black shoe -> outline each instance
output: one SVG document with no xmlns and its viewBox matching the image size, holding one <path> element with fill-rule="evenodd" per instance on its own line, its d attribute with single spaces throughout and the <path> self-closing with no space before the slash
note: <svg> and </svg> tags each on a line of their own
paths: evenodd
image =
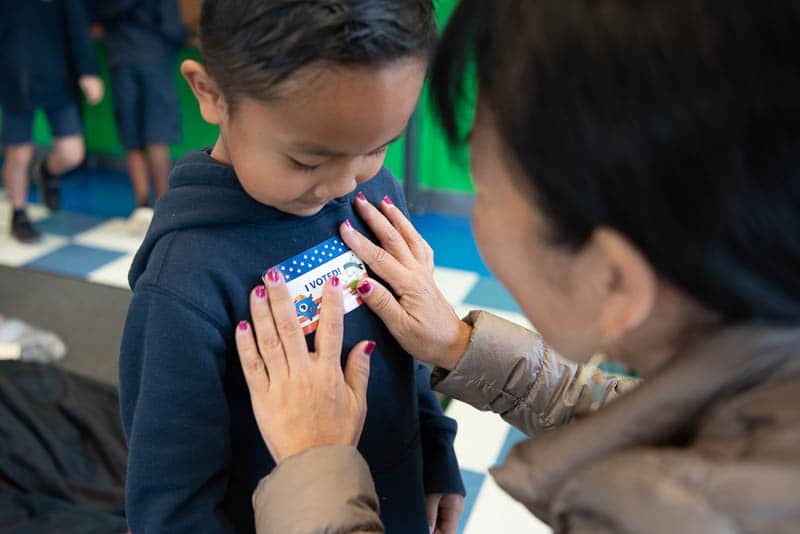
<svg viewBox="0 0 800 534">
<path fill-rule="evenodd" d="M 50 173 L 47 168 L 46 157 L 35 162 L 32 169 L 32 176 L 40 191 L 40 199 L 50 211 L 57 211 L 60 209 L 61 201 L 59 177 Z"/>
<path fill-rule="evenodd" d="M 26 243 L 33 243 L 38 241 L 41 239 L 41 235 L 34 227 L 28 217 L 24 209 L 14 211 L 12 217 L 11 232 L 12 236 L 21 242 Z"/>
</svg>

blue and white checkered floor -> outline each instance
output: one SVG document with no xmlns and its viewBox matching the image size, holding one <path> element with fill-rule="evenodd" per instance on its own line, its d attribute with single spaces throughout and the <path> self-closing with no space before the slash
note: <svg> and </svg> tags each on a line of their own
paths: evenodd
<svg viewBox="0 0 800 534">
<path fill-rule="evenodd" d="M 97 283 L 127 288 L 127 271 L 141 240 L 128 234 L 123 217 L 105 217 L 72 212 L 62 212 L 51 215 L 42 206 L 31 205 L 31 215 L 45 235 L 41 243 L 30 245 L 19 244 L 8 235 L 10 208 L 0 190 L 0 264 L 39 270 L 85 279 Z M 468 534 L 519 532 L 548 533 L 551 529 L 536 519 L 522 506 L 505 495 L 488 475 L 488 468 L 501 462 L 512 445 L 524 437 L 521 433 L 511 428 L 496 415 L 479 412 L 467 405 L 454 400 L 446 412 L 459 422 L 459 431 L 455 445 L 468 493 L 465 512 L 459 531 Z M 471 309 L 484 308 L 521 324 L 529 325 L 512 299 L 497 281 L 490 276 L 477 254 L 466 220 L 436 215 L 425 215 L 415 218 L 414 222 L 436 251 L 437 257 L 436 279 L 458 313 L 463 316 Z"/>
</svg>

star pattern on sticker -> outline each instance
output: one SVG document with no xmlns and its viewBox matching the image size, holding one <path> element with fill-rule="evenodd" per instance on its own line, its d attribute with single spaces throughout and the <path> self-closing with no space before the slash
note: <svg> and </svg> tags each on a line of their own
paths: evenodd
<svg viewBox="0 0 800 534">
<path fill-rule="evenodd" d="M 283 263 L 279 268 L 287 282 L 302 275 L 310 271 L 324 263 L 348 251 L 339 239 L 334 238 L 302 253 Z"/>
</svg>

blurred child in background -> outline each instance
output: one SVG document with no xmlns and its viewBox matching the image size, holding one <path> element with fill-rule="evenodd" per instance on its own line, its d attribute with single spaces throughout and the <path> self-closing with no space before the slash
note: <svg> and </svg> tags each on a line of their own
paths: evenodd
<svg viewBox="0 0 800 534">
<path fill-rule="evenodd" d="M 145 233 L 153 214 L 150 197 L 151 181 L 156 199 L 166 191 L 171 164 L 169 146 L 180 139 L 180 121 L 177 95 L 174 81 L 178 51 L 185 41 L 187 34 L 182 22 L 176 0 L 107 0 L 98 4 L 98 15 L 104 30 L 104 38 L 111 75 L 111 86 L 114 104 L 114 112 L 121 142 L 126 151 L 127 168 L 135 195 L 136 207 L 128 222 L 132 233 Z"/>
<path fill-rule="evenodd" d="M 42 107 L 48 119 L 54 140 L 54 148 L 46 158 L 33 164 L 33 177 L 38 183 L 43 203 L 52 210 L 60 209 L 59 176 L 75 168 L 83 161 L 85 150 L 81 120 L 76 91 L 76 84 L 91 105 L 102 101 L 104 90 L 103 82 L 99 76 L 86 10 L 82 0 L 21 1 L 0 0 L 0 105 L 2 109 L 2 143 L 4 148 L 3 181 L 12 208 L 11 233 L 17 240 L 28 243 L 38 241 L 41 235 L 31 223 L 26 211 L 28 188 L 28 171 L 34 156 L 32 134 L 34 111 Z"/>
</svg>

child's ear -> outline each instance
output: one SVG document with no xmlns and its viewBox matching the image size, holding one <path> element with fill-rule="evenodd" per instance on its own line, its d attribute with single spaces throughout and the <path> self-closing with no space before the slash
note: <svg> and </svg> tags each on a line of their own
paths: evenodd
<svg viewBox="0 0 800 534">
<path fill-rule="evenodd" d="M 219 125 L 227 117 L 227 106 L 224 97 L 215 81 L 213 80 L 204 66 L 198 62 L 193 60 L 185 60 L 181 65 L 181 73 L 191 88 L 199 104 L 201 114 L 204 120 L 209 123 Z"/>
</svg>

